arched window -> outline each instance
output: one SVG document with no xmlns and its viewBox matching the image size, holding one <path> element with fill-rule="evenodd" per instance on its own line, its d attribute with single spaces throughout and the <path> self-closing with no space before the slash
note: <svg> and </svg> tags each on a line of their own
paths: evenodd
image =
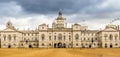
<svg viewBox="0 0 120 57">
<path fill-rule="evenodd" d="M 59 34 L 58 36 L 58 40 L 62 40 L 62 34 Z"/>
<path fill-rule="evenodd" d="M 66 40 L 66 36 L 64 34 L 64 40 Z"/>
<path fill-rule="evenodd" d="M 11 35 L 8 35 L 8 39 L 10 42 L 11 38 Z"/>
<path fill-rule="evenodd" d="M 54 40 L 56 40 L 56 36 L 54 36 Z"/>
<path fill-rule="evenodd" d="M 41 36 L 42 40 L 46 39 L 45 38 L 45 35 L 43 33 Z"/>
<path fill-rule="evenodd" d="M 79 35 L 77 33 L 75 36 L 75 40 L 79 40 Z"/>
<path fill-rule="evenodd" d="M 14 34 L 14 40 L 16 40 L 16 34 Z"/>
<path fill-rule="evenodd" d="M 49 40 L 51 40 L 51 36 L 49 36 Z"/>
<path fill-rule="evenodd" d="M 3 35 L 4 41 L 6 40 L 6 35 Z"/>
<path fill-rule="evenodd" d="M 71 40 L 71 36 L 69 34 L 69 40 Z"/>
<path fill-rule="evenodd" d="M 108 34 L 104 34 L 104 37 L 106 41 L 107 35 Z"/>
<path fill-rule="evenodd" d="M 110 34 L 109 39 L 112 40 L 113 40 L 113 38 L 112 34 Z"/>
<path fill-rule="evenodd" d="M 115 40 L 117 40 L 118 35 L 116 33 L 114 37 L 115 37 Z"/>
</svg>

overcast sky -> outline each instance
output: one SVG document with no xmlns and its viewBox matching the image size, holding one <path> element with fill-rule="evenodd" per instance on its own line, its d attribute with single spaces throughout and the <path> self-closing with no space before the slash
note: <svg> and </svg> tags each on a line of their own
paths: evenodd
<svg viewBox="0 0 120 57">
<path fill-rule="evenodd" d="M 72 24 L 77 23 L 81 24 L 82 25 L 88 25 L 89 29 L 94 29 L 94 30 L 102 28 L 106 27 L 104 26 L 110 23 L 109 22 L 113 19 L 120 17 L 120 0 L 0 0 L 0 30 L 6 27 L 5 26 L 5 25 L 8 20 L 11 20 L 14 26 L 20 29 L 27 29 L 29 28 L 34 29 L 38 27 L 38 25 L 42 24 L 43 23 L 49 24 L 51 27 L 51 23 L 57 18 L 59 9 L 62 9 L 63 17 L 66 18 L 66 21 L 65 21 L 68 25 L 68 27 L 71 27 Z M 113 24 L 120 25 L 120 20 L 113 22 Z M 85 20 L 85 22 L 82 21 Z"/>
</svg>

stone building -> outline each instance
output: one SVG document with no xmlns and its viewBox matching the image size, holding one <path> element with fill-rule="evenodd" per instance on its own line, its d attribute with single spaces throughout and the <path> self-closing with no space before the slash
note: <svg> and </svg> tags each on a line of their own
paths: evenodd
<svg viewBox="0 0 120 57">
<path fill-rule="evenodd" d="M 120 33 L 119 26 L 118 26 L 111 24 L 107 25 L 105 29 L 103 30 L 89 30 L 87 26 L 83 26 L 79 24 L 75 23 L 76 24 L 73 24 L 71 28 L 67 28 L 67 26 L 65 24 L 65 20 L 62 16 L 62 12 L 60 11 L 59 11 L 57 19 L 55 19 L 55 20 L 52 24 L 52 28 L 49 28 L 49 25 L 45 24 L 41 24 L 37 27 L 39 28 L 35 30 L 17 30 L 13 25 L 11 21 L 8 21 L 6 25 L 6 28 L 0 31 L 0 47 L 3 48 L 115 48 L 113 47 L 117 48 L 120 47 L 120 35 L 119 37 Z"/>
</svg>

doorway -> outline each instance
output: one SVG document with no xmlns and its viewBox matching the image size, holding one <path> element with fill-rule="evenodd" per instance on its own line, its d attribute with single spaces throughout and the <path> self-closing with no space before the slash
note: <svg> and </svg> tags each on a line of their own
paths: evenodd
<svg viewBox="0 0 120 57">
<path fill-rule="evenodd" d="M 62 48 L 62 43 L 60 41 L 58 44 L 58 48 Z"/>
<path fill-rule="evenodd" d="M 8 48 L 11 48 L 11 45 L 8 45 Z"/>
<path fill-rule="evenodd" d="M 29 45 L 29 48 L 32 48 L 32 45 Z"/>
<path fill-rule="evenodd" d="M 54 44 L 54 48 L 57 48 L 57 44 L 55 42 Z"/>
<path fill-rule="evenodd" d="M 64 48 L 66 48 L 66 44 L 64 42 L 63 47 Z"/>
<path fill-rule="evenodd" d="M 105 44 L 105 48 L 107 48 L 107 44 Z"/>
<path fill-rule="evenodd" d="M 92 47 L 90 43 L 89 48 L 91 48 Z"/>
<path fill-rule="evenodd" d="M 110 46 L 111 49 L 113 47 L 111 43 Z"/>
</svg>

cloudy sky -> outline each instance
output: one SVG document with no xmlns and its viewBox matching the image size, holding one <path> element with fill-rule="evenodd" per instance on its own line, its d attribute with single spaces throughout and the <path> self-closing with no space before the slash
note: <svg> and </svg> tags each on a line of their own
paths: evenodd
<svg viewBox="0 0 120 57">
<path fill-rule="evenodd" d="M 65 17 L 66 19 L 65 23 L 66 22 L 69 28 L 70 27 L 72 26 L 69 26 L 75 23 L 78 23 L 82 25 L 88 25 L 89 27 L 89 29 L 98 29 L 106 27 L 104 26 L 110 23 L 109 22 L 113 19 L 120 17 L 120 0 L 0 0 L 0 30 L 6 27 L 5 26 L 5 25 L 8 20 L 11 20 L 14 26 L 20 29 L 26 29 L 30 28 L 33 29 L 37 28 L 39 24 L 45 23 L 50 25 L 51 27 L 51 23 L 57 18 L 59 8 L 60 9 L 62 9 L 64 19 Z M 115 24 L 120 25 L 120 20 L 113 22 L 113 24 Z M 82 21 L 85 20 L 84 22 Z"/>
</svg>

